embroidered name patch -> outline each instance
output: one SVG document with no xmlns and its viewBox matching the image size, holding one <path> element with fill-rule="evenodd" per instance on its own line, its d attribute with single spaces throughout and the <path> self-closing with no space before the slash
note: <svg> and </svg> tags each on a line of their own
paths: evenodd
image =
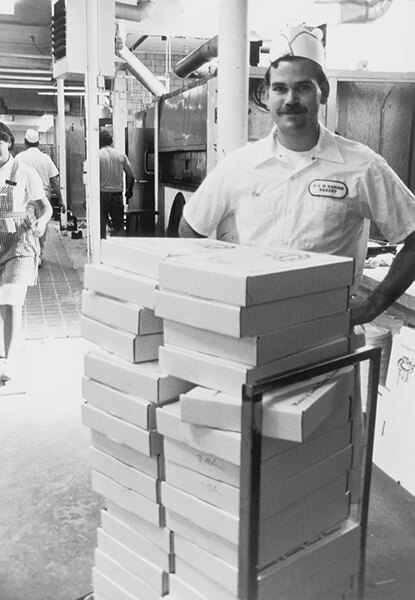
<svg viewBox="0 0 415 600">
<path fill-rule="evenodd" d="M 318 179 L 313 181 L 309 184 L 308 189 L 312 196 L 318 196 L 329 197 L 338 199 L 342 199 L 346 197 L 348 193 L 348 188 L 343 182 L 330 180 L 322 180 Z"/>
</svg>

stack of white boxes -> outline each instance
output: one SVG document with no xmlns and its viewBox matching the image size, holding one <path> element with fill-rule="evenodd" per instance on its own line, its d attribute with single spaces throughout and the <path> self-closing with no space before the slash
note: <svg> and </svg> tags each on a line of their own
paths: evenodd
<svg viewBox="0 0 415 600">
<path fill-rule="evenodd" d="M 162 485 L 162 502 L 166 509 L 166 524 L 175 533 L 175 574 L 170 576 L 170 590 L 175 600 L 233 600 L 238 598 L 240 505 L 240 469 L 242 385 L 348 352 L 349 344 L 348 286 L 353 278 L 353 264 L 350 260 L 299 252 L 275 251 L 241 247 L 218 249 L 210 255 L 171 257 L 160 264 L 160 289 L 156 293 L 156 314 L 164 319 L 164 346 L 160 347 L 159 358 L 162 371 L 193 382 L 197 386 L 181 396 L 180 401 L 156 410 L 158 430 L 164 437 L 166 480 Z M 360 526 L 349 519 L 348 473 L 352 463 L 352 431 L 350 417 L 350 399 L 354 383 L 353 366 L 312 381 L 294 385 L 264 399 L 259 526 L 259 568 L 258 599 L 265 600 L 276 597 L 304 600 L 308 598 L 341 598 L 351 592 L 352 576 L 359 571 Z"/>
<path fill-rule="evenodd" d="M 83 335 L 102 347 L 87 354 L 85 364 L 83 420 L 91 430 L 93 486 L 106 500 L 107 509 L 103 511 L 94 571 L 95 600 L 149 600 L 167 595 L 174 600 L 232 600 L 238 598 L 239 518 L 242 385 L 348 352 L 349 345 L 348 287 L 353 279 L 353 260 L 308 253 L 245 248 L 212 240 L 187 240 L 152 238 L 114 238 L 102 242 L 102 265 L 86 267 L 83 303 Z M 279 594 L 295 599 L 318 598 L 345 598 L 359 565 L 360 527 L 350 520 L 347 475 L 351 463 L 352 445 L 349 398 L 355 373 L 349 367 L 264 399 L 261 469 L 260 535 L 258 599 L 266 600 Z"/>
<path fill-rule="evenodd" d="M 158 599 L 169 592 L 169 574 L 174 567 L 172 534 L 165 526 L 165 513 L 160 501 L 160 483 L 164 476 L 164 463 L 161 436 L 156 432 L 155 408 L 173 400 L 191 388 L 192 384 L 161 372 L 158 363 L 158 348 L 163 339 L 162 320 L 154 315 L 155 290 L 157 283 L 157 262 L 131 265 L 128 261 L 133 250 L 127 239 L 120 245 L 116 240 L 102 241 L 102 265 L 86 265 L 83 298 L 82 335 L 100 347 L 89 352 L 85 357 L 85 376 L 83 380 L 83 423 L 91 429 L 91 460 L 93 489 L 105 498 L 106 510 L 102 510 L 93 574 L 95 600 L 144 600 Z"/>
</svg>

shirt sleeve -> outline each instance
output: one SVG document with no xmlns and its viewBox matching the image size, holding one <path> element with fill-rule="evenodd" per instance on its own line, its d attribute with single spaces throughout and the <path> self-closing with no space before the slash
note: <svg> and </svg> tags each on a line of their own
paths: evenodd
<svg viewBox="0 0 415 600">
<path fill-rule="evenodd" d="M 225 157 L 207 176 L 194 194 L 186 203 L 183 210 L 183 216 L 192 229 L 203 236 L 209 237 L 213 235 L 222 221 L 229 214 L 229 195 L 227 183 L 227 174 L 231 166 L 229 157 Z"/>
<path fill-rule="evenodd" d="M 49 179 L 50 179 L 59 175 L 59 172 L 55 164 L 51 158 L 50 157 L 49 164 Z"/>
<path fill-rule="evenodd" d="M 404 241 L 408 235 L 415 231 L 415 196 L 403 182 L 395 172 L 381 156 L 376 155 L 370 164 L 366 173 L 361 182 L 360 201 L 362 216 L 373 220 L 388 242 L 396 244 Z"/>
<path fill-rule="evenodd" d="M 43 186 L 42 181 L 38 173 L 32 167 L 26 166 L 26 195 L 28 201 L 47 200 L 45 192 Z"/>
</svg>

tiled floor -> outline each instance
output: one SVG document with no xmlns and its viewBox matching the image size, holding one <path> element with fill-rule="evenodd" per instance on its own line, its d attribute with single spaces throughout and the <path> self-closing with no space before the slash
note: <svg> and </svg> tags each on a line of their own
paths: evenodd
<svg viewBox="0 0 415 600">
<path fill-rule="evenodd" d="M 51 222 L 48 231 L 48 237 L 45 254 L 42 265 L 39 269 L 38 284 L 28 289 L 23 315 L 26 339 L 32 339 L 55 338 L 79 336 L 80 332 L 79 324 L 82 284 L 80 277 L 61 240 L 61 235 L 56 224 Z"/>
</svg>

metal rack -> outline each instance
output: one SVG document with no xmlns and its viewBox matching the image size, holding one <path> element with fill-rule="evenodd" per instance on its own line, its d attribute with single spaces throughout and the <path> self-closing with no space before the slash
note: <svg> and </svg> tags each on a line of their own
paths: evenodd
<svg viewBox="0 0 415 600">
<path fill-rule="evenodd" d="M 327 361 L 318 363 L 299 371 L 294 371 L 253 384 L 244 386 L 243 392 L 242 413 L 241 479 L 240 497 L 239 562 L 238 600 L 258 600 L 258 579 L 259 525 L 260 485 L 261 469 L 260 470 L 262 438 L 261 432 L 263 396 L 265 392 L 348 366 L 358 365 L 363 361 L 369 360 L 368 392 L 363 440 L 364 448 L 359 508 L 356 519 L 360 525 L 361 537 L 360 569 L 358 575 L 358 599 L 363 600 L 365 580 L 365 555 L 372 463 L 378 387 L 380 369 L 381 347 L 365 346 L 346 355 Z"/>
</svg>

